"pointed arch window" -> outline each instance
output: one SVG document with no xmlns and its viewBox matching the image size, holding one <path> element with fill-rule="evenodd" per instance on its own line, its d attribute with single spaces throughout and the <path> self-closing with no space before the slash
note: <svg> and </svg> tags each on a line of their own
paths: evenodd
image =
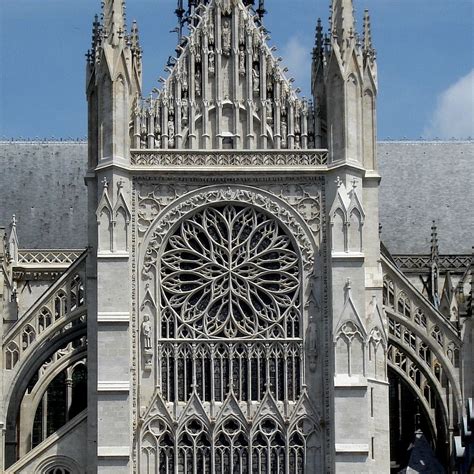
<svg viewBox="0 0 474 474">
<path fill-rule="evenodd" d="M 206 428 L 201 421 L 192 418 L 183 428 L 178 439 L 178 472 L 188 473 L 211 474 L 211 443 Z"/>
<path fill-rule="evenodd" d="M 398 313 L 399 313 L 406 318 L 411 319 L 411 304 L 409 299 L 406 294 L 403 291 L 399 294 L 398 298 L 397 307 Z"/>
<path fill-rule="evenodd" d="M 252 472 L 260 474 L 285 472 L 286 456 L 286 445 L 285 438 L 282 433 L 282 430 L 278 423 L 271 418 L 267 418 L 261 422 L 252 437 Z"/>
<path fill-rule="evenodd" d="M 278 400 L 297 400 L 301 391 L 302 358 L 299 259 L 291 240 L 273 218 L 260 213 L 255 208 L 233 205 L 206 208 L 184 221 L 169 240 L 161 260 L 160 374 L 162 390 L 166 400 L 172 402 L 187 402 L 194 387 L 204 401 L 224 402 L 231 390 L 241 401 L 261 401 L 267 390 Z"/>
<path fill-rule="evenodd" d="M 33 327 L 28 324 L 29 325 L 26 325 L 22 333 L 22 349 L 25 350 L 33 343 L 36 337 L 36 333 Z"/>
<path fill-rule="evenodd" d="M 431 332 L 431 335 L 434 340 L 442 347 L 444 347 L 444 339 L 443 334 L 438 325 L 434 326 Z"/>
<path fill-rule="evenodd" d="M 54 316 L 55 320 L 57 320 L 66 315 L 68 311 L 68 302 L 66 294 L 64 291 L 60 291 L 56 296 L 54 300 Z"/>
<path fill-rule="evenodd" d="M 72 311 L 78 308 L 84 304 L 84 288 L 82 280 L 80 276 L 77 273 L 73 278 L 70 285 L 70 293 L 71 301 L 70 306 Z"/>
<path fill-rule="evenodd" d="M 388 307 L 394 308 L 395 306 L 395 291 L 393 282 L 390 278 L 386 277 L 385 276 L 383 283 L 383 304 Z"/>
<path fill-rule="evenodd" d="M 43 331 L 52 324 L 52 317 L 50 312 L 47 308 L 43 308 L 40 313 L 38 317 L 38 333 L 40 333 Z"/>
<path fill-rule="evenodd" d="M 249 472 L 249 445 L 247 436 L 244 428 L 241 423 L 234 418 L 230 418 L 223 423 L 221 427 L 217 430 L 215 448 L 215 468 L 214 472 L 217 474 L 236 473 L 242 473 Z"/>
<path fill-rule="evenodd" d="M 425 328 L 427 327 L 427 320 L 426 316 L 423 311 L 419 308 L 417 308 L 414 316 L 415 323 Z"/>
<path fill-rule="evenodd" d="M 196 396 L 206 411 L 213 406 L 221 407 L 231 399 L 239 404 L 256 403 L 271 399 L 278 403 L 295 404 L 300 400 L 303 383 L 303 355 L 300 257 L 292 239 L 274 218 L 250 206 L 234 204 L 222 204 L 200 209 L 183 220 L 164 244 L 158 267 L 160 278 L 157 329 L 157 374 L 162 400 L 180 410 Z M 201 419 L 192 418 L 174 433 L 169 431 L 169 447 L 174 441 L 175 471 L 189 473 L 288 473 L 290 437 L 274 419 L 257 420 L 244 426 L 237 413 L 238 409 L 232 408 L 227 418 L 215 427 L 209 427 Z M 148 433 L 142 437 L 142 459 L 149 467 L 158 465 L 160 443 Z M 304 435 L 296 433 L 291 438 L 292 463 L 303 473 L 305 450 Z M 150 467 L 143 472 L 156 472 Z"/>
<path fill-rule="evenodd" d="M 14 342 L 10 342 L 7 346 L 5 350 L 5 369 L 10 370 L 14 368 L 19 359 L 19 349 L 16 343 Z"/>
</svg>

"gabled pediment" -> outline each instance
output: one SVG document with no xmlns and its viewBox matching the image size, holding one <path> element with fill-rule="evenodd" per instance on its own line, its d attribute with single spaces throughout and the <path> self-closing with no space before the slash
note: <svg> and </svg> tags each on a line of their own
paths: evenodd
<svg viewBox="0 0 474 474">
<path fill-rule="evenodd" d="M 280 64 L 281 58 L 276 58 L 268 44 L 267 32 L 259 23 L 258 17 L 239 0 L 211 0 L 208 5 L 201 5 L 191 24 L 189 37 L 184 37 L 177 49 L 179 58 L 172 58 L 171 63 L 166 69 L 169 73 L 156 97 L 151 98 L 136 111 L 140 124 L 138 128 L 143 137 L 135 142 L 135 148 L 202 149 L 291 149 L 308 148 L 308 103 L 298 98 L 297 93 Z"/>
</svg>

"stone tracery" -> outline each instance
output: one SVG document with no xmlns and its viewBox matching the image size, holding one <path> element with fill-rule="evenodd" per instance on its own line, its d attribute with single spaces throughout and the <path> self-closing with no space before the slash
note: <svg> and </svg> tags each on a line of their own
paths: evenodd
<svg viewBox="0 0 474 474">
<path fill-rule="evenodd" d="M 177 320 L 175 331 L 179 338 L 184 332 L 190 337 L 269 337 L 280 338 L 285 336 L 285 321 L 294 311 L 298 311 L 299 268 L 298 257 L 292 246 L 290 238 L 285 235 L 275 220 L 258 212 L 253 208 L 228 205 L 221 208 L 207 208 L 181 223 L 179 231 L 169 239 L 167 248 L 161 259 L 161 281 L 163 304 L 171 309 Z"/>
<path fill-rule="evenodd" d="M 187 199 L 166 212 L 175 218 L 181 217 L 177 210 L 181 205 L 186 212 L 178 222 L 164 227 L 173 231 L 160 238 L 161 251 L 148 251 L 145 258 L 145 277 L 158 278 L 156 368 L 160 397 L 168 408 L 160 409 L 159 416 L 163 424 L 169 413 L 182 413 L 179 419 L 186 419 L 185 426 L 178 420 L 178 429 L 166 428 L 169 443 L 160 443 L 150 427 L 141 432 L 141 464 L 148 473 L 158 466 L 166 472 L 188 471 L 225 472 L 232 464 L 235 472 L 267 472 L 270 468 L 282 472 L 304 472 L 307 434 L 295 428 L 291 432 L 274 420 L 265 419 L 269 412 L 276 413 L 282 410 L 295 416 L 304 394 L 303 308 L 302 304 L 304 261 L 294 239 L 274 212 L 254 206 L 265 204 L 264 196 L 233 187 L 218 192 L 210 190 Z M 218 406 L 227 415 L 212 428 L 205 421 Z M 242 415 L 255 402 L 272 406 L 247 418 Z M 193 419 L 189 407 L 195 405 L 208 414 Z M 306 425 L 315 427 L 315 422 L 311 416 L 300 414 Z M 261 427 L 270 423 L 276 428 L 271 433 L 263 432 Z M 151 235 L 155 235 L 164 217 L 161 213 Z M 199 429 L 188 426 L 192 421 Z M 225 200 L 217 199 L 222 194 Z"/>
</svg>

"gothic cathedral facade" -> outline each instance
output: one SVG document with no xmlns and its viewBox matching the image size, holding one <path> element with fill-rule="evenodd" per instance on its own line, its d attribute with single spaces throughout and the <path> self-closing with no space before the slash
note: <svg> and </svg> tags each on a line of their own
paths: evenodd
<svg viewBox="0 0 474 474">
<path fill-rule="evenodd" d="M 253 13 L 242 0 L 214 0 L 191 5 L 188 37 L 182 36 L 162 88 L 145 101 L 141 99 L 141 54 L 135 25 L 129 37 L 124 32 L 122 2 L 105 1 L 104 22 L 97 26 L 88 70 L 90 243 L 93 256 L 88 263 L 88 313 L 98 315 L 88 326 L 89 355 L 89 383 L 98 389 L 89 393 L 88 423 L 97 433 L 98 472 L 113 467 L 115 472 L 167 473 L 324 472 L 387 472 L 389 467 L 388 440 L 387 328 L 381 311 L 382 287 L 377 214 L 378 173 L 375 158 L 375 102 L 377 86 L 375 58 L 367 18 L 363 45 L 356 39 L 351 1 L 334 1 L 331 36 L 327 44 L 319 24 L 314 52 L 312 86 L 315 102 L 301 101 L 268 45 L 260 13 Z"/>
<path fill-rule="evenodd" d="M 312 71 L 312 100 L 301 99 L 268 43 L 263 4 L 248 0 L 197 0 L 179 3 L 179 44 L 167 67 L 169 75 L 147 99 L 142 98 L 142 55 L 136 23 L 127 31 L 123 0 L 104 0 L 102 19 L 94 21 L 92 46 L 87 59 L 88 141 L 88 249 L 27 314 L 32 322 L 12 327 L 4 339 L 6 408 L 5 460 L 9 472 L 55 473 L 237 474 L 390 473 L 389 367 L 402 372 L 398 351 L 409 353 L 411 341 L 400 332 L 401 320 L 395 298 L 394 282 L 408 294 L 413 290 L 381 254 L 378 213 L 379 176 L 376 155 L 377 67 L 367 12 L 361 33 L 356 32 L 352 0 L 332 0 L 329 34 L 318 21 L 312 59 L 307 59 Z M 56 450 L 54 463 L 45 454 L 32 461 L 36 449 L 52 439 L 37 410 L 47 405 L 28 380 L 37 369 L 31 361 L 43 332 L 53 355 L 60 347 L 71 361 L 87 360 L 87 411 L 78 414 Z M 447 376 L 439 395 L 446 405 L 446 425 L 452 427 L 462 410 L 459 378 L 447 349 L 460 350 L 459 336 L 448 324 L 438 323 L 444 346 L 432 349 Z M 44 429 L 37 434 L 10 400 L 22 401 L 25 393 L 31 398 L 21 403 Z M 64 370 L 63 357 L 52 356 L 50 365 Z"/>
</svg>

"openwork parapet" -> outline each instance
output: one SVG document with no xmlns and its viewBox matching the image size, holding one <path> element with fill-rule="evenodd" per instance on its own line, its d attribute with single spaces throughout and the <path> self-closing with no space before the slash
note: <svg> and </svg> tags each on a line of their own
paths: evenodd
<svg viewBox="0 0 474 474">
<path fill-rule="evenodd" d="M 67 265 L 68 266 L 74 262 L 83 253 L 83 249 L 61 250 L 29 250 L 21 249 L 18 253 L 18 264 L 36 265 L 41 264 Z"/>
<path fill-rule="evenodd" d="M 196 151 L 191 152 L 183 151 L 173 151 L 167 150 L 162 152 L 155 150 L 131 150 L 131 161 L 132 165 L 141 166 L 159 166 L 163 167 L 186 166 L 222 166 L 226 167 L 261 166 L 291 167 L 322 166 L 327 164 L 328 156 L 327 150 L 297 151 L 282 152 L 281 150 L 275 151 L 260 151 L 238 152 L 221 150 L 216 152 L 206 151 L 202 152 Z"/>
</svg>

